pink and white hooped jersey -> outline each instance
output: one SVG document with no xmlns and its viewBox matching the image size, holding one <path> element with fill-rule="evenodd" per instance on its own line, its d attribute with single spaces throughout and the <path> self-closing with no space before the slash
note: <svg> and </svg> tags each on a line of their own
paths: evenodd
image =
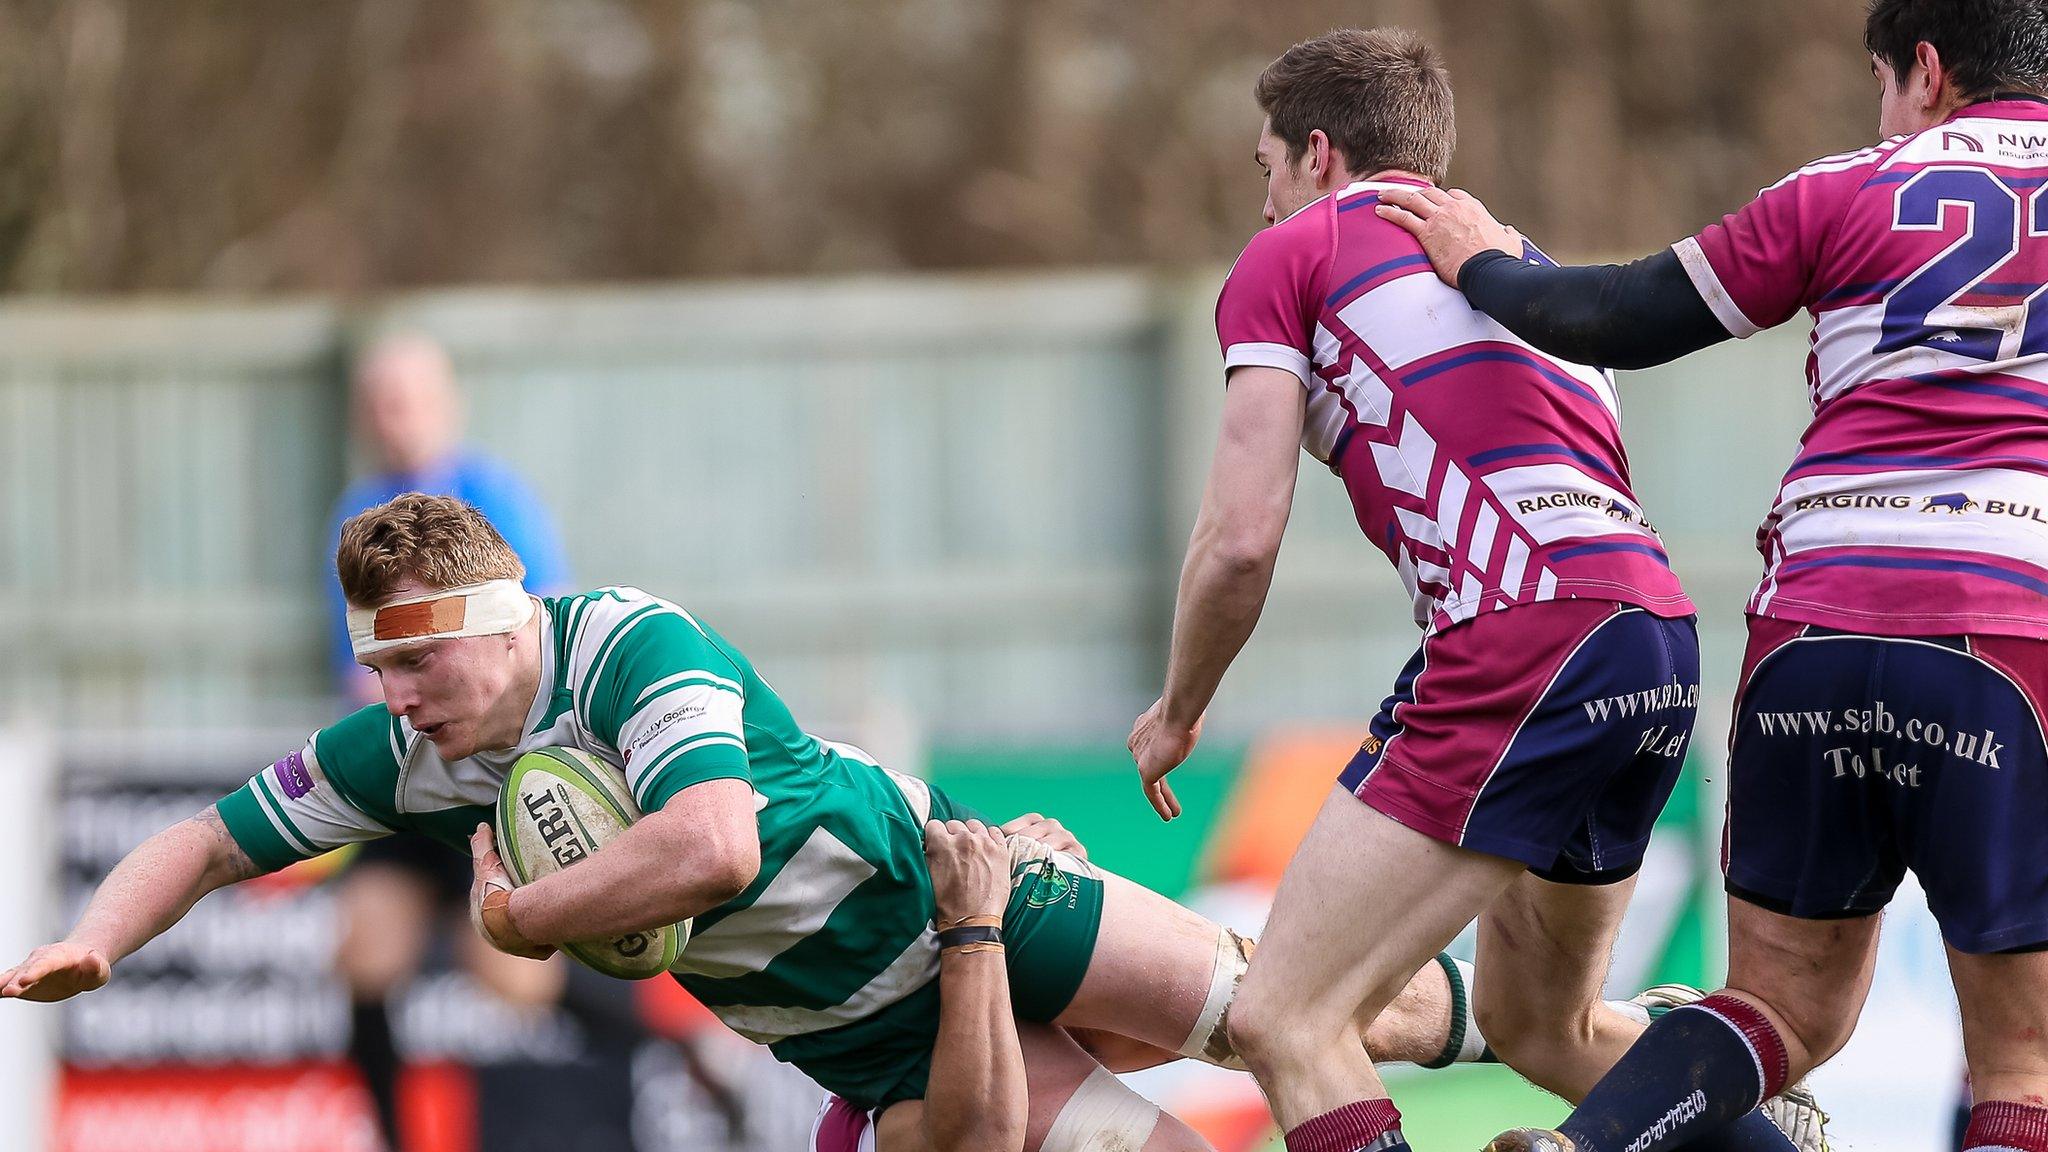
<svg viewBox="0 0 2048 1152">
<path fill-rule="evenodd" d="M 1360 528 L 1393 562 L 1412 598 L 1417 623 L 1432 632 L 1489 611 L 1532 602 L 1579 597 L 1612 600 L 1675 616 L 1693 612 L 1629 483 L 1612 378 L 1604 372 L 1550 358 L 1522 342 L 1438 280 L 1414 239 L 1371 211 L 1387 182 L 1358 182 L 1311 204 L 1256 236 L 1241 255 L 1220 295 L 1216 323 L 1227 369 L 1259 365 L 1291 371 L 1308 390 L 1303 448 L 1345 481 Z"/>
<path fill-rule="evenodd" d="M 1749 606 L 1751 613 L 1834 627 L 1903 635 L 1979 633 L 2038 636 L 2048 629 L 2048 301 L 2038 301 L 2048 283 L 2048 102 L 2003 96 L 1963 109 L 1939 127 L 1811 164 L 1765 191 L 1745 209 L 1674 247 L 1704 299 L 1733 335 L 1745 336 L 1788 320 L 1803 307 L 1815 317 L 1806 375 L 1815 416 L 1758 538 L 1767 571 Z"/>
</svg>

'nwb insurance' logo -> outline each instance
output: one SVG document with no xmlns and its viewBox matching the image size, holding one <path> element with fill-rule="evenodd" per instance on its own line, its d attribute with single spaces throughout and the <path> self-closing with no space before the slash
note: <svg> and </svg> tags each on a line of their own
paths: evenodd
<svg viewBox="0 0 2048 1152">
<path fill-rule="evenodd" d="M 1942 147 L 1943 151 L 1960 150 L 1975 153 L 1984 152 L 1984 145 L 1975 138 L 1964 133 L 1944 130 L 1941 135 Z"/>
</svg>

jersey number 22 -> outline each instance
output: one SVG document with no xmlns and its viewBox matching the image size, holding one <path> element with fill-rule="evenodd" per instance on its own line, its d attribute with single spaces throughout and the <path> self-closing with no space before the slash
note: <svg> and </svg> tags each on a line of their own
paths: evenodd
<svg viewBox="0 0 2048 1152">
<path fill-rule="evenodd" d="M 1922 345 L 1989 362 L 2048 352 L 2048 310 L 2032 307 L 2045 288 L 2042 273 L 2048 268 L 2048 186 L 2030 188 L 2025 195 L 1982 168 L 1929 168 L 1901 185 L 1894 201 L 1894 231 L 1940 231 L 1946 208 L 1959 205 L 1969 213 L 1965 234 L 1903 282 L 1887 297 L 1877 353 L 1888 353 Z M 1964 305 L 1956 301 L 1969 296 L 2019 298 L 2017 303 Z M 2008 264 L 2023 280 L 2013 283 L 1989 282 L 1989 275 Z M 2014 262 L 2025 247 L 2036 258 Z"/>
</svg>

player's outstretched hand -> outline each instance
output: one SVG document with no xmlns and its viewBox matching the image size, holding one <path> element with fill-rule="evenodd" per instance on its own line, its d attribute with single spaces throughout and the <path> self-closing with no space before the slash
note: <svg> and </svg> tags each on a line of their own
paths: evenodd
<svg viewBox="0 0 2048 1152">
<path fill-rule="evenodd" d="M 1021 836 L 1039 843 L 1056 851 L 1066 852 L 1082 859 L 1087 859 L 1087 851 L 1077 837 L 1056 819 L 1033 812 L 1017 817 L 1001 825 L 1000 830 L 1003 834 Z"/>
<path fill-rule="evenodd" d="M 1161 698 L 1137 720 L 1126 744 L 1137 766 L 1146 797 L 1163 820 L 1172 820 L 1182 813 L 1182 808 L 1164 777 L 1188 758 L 1199 739 L 1201 724 L 1200 718 L 1190 727 L 1182 727 L 1167 720 L 1164 711 L 1165 700 Z"/>
<path fill-rule="evenodd" d="M 99 950 L 67 941 L 37 947 L 20 964 L 0 972 L 0 998 L 15 998 L 43 1002 L 56 1002 L 104 986 L 110 978 L 110 963 Z"/>
<path fill-rule="evenodd" d="M 1004 833 L 977 820 L 929 821 L 926 826 L 925 847 L 938 917 L 941 922 L 976 916 L 1002 916 L 1010 887 L 1009 863 L 1010 855 Z"/>
<path fill-rule="evenodd" d="M 471 838 L 473 880 L 470 895 L 471 922 L 481 937 L 495 949 L 512 955 L 539 960 L 549 958 L 555 951 L 553 946 L 526 941 L 513 925 L 509 911 L 510 895 L 514 886 L 498 852 L 490 825 L 480 823 Z"/>
<path fill-rule="evenodd" d="M 1495 220 L 1483 203 L 1460 190 L 1421 187 L 1381 189 L 1376 214 L 1400 226 L 1417 238 L 1442 281 L 1457 289 L 1459 274 L 1467 260 L 1485 251 L 1498 250 L 1519 258 L 1525 250 L 1521 234 Z"/>
</svg>

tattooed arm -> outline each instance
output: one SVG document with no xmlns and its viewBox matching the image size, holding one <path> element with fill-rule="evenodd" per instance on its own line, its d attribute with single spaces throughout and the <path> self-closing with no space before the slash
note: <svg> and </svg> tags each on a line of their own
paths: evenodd
<svg viewBox="0 0 2048 1152">
<path fill-rule="evenodd" d="M 102 883 L 66 939 L 36 949 L 18 965 L 0 972 L 0 997 L 56 1002 L 101 986 L 109 979 L 111 966 L 174 924 L 208 891 L 257 876 L 261 871 L 230 835 L 214 807 L 151 837 L 128 854 Z"/>
</svg>

